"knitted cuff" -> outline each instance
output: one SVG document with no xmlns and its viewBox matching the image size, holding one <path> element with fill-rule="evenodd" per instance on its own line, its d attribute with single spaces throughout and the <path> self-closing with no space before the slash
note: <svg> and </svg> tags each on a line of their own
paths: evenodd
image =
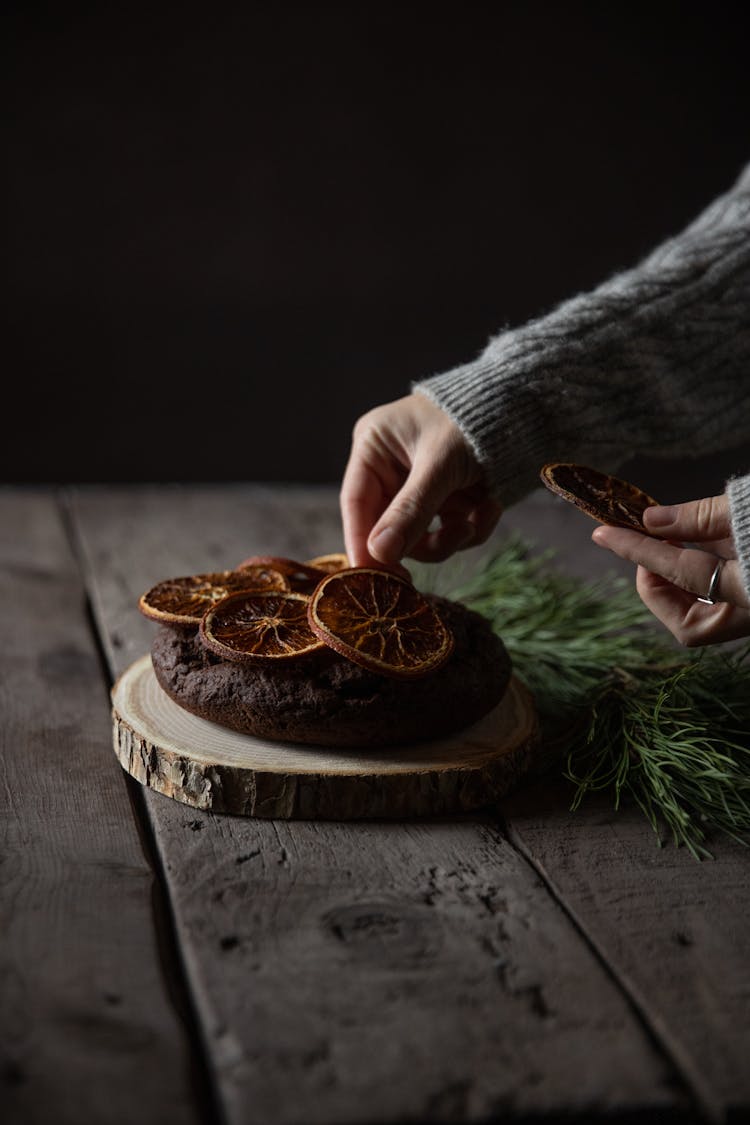
<svg viewBox="0 0 750 1125">
<path fill-rule="evenodd" d="M 733 536 L 739 562 L 742 577 L 746 592 L 750 595 L 750 474 L 743 477 L 736 478 L 728 482 L 727 490 Z"/>
<path fill-rule="evenodd" d="M 550 459 L 550 424 L 544 410 L 540 409 L 533 386 L 514 378 L 503 379 L 496 356 L 483 358 L 412 384 L 411 390 L 423 394 L 450 416 L 462 431 L 484 471 L 488 485 L 497 499 L 507 508 L 540 484 L 539 471 L 544 461 Z"/>
</svg>

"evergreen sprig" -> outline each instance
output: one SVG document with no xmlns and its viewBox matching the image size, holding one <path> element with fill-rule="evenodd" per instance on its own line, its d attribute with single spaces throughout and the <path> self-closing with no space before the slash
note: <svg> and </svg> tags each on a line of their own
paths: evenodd
<svg viewBox="0 0 750 1125">
<path fill-rule="evenodd" d="M 664 825 L 675 844 L 687 846 L 696 859 L 710 855 L 704 841 L 716 830 L 746 844 L 750 824 L 750 645 L 732 654 L 703 650 L 668 671 L 643 666 L 626 675 L 614 669 L 592 702 L 586 728 L 576 730 L 567 755 L 565 774 L 577 786 L 572 806 L 576 810 L 589 791 L 612 789 L 616 809 L 625 795 L 636 801 L 659 836 Z"/>
<path fill-rule="evenodd" d="M 685 845 L 696 858 L 710 856 L 706 843 L 713 832 L 721 832 L 744 843 L 750 842 L 750 647 L 715 646 L 686 653 L 657 633 L 653 618 L 625 579 L 610 577 L 587 584 L 554 568 L 555 551 L 539 552 L 521 536 L 514 533 L 467 575 L 454 564 L 441 568 L 436 590 L 486 615 L 510 652 L 516 674 L 532 690 L 546 739 L 559 740 L 560 730 L 568 731 L 562 759 L 564 775 L 576 785 L 571 808 L 575 811 L 591 791 L 610 790 L 616 810 L 624 799 L 636 801 L 661 841 L 663 827 L 677 846 Z M 427 571 L 418 567 L 412 574 L 420 589 L 428 585 Z"/>
</svg>

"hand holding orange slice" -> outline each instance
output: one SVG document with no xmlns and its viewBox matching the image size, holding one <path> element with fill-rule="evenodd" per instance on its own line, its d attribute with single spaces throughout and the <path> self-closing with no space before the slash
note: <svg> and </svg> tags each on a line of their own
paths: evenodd
<svg viewBox="0 0 750 1125">
<path fill-rule="evenodd" d="M 453 638 L 434 607 L 409 581 L 389 571 L 367 568 L 351 568 L 334 571 L 321 581 L 311 596 L 308 608 L 308 619 L 312 633 L 340 654 L 374 672 L 397 678 L 417 678 L 436 670 L 448 659 L 453 647 Z"/>
<path fill-rule="evenodd" d="M 230 594 L 207 611 L 200 624 L 200 637 L 205 647 L 224 659 L 235 662 L 243 662 L 261 659 L 283 660 L 298 657 L 324 647 L 323 641 L 314 635 L 309 626 L 307 613 L 309 598 L 301 593 L 280 591 L 276 592 L 241 592 Z"/>
<path fill-rule="evenodd" d="M 637 530 L 643 534 L 658 538 L 654 533 L 647 530 L 642 519 L 645 508 L 659 504 L 656 500 L 632 483 L 586 465 L 568 462 L 549 462 L 541 467 L 540 478 L 548 489 L 573 504 L 592 518 L 606 525 Z"/>
<path fill-rule="evenodd" d="M 187 627 L 199 625 L 205 611 L 232 592 L 240 590 L 289 590 L 289 583 L 283 574 L 269 566 L 256 566 L 240 571 L 225 571 L 172 578 L 161 581 L 144 593 L 138 603 L 139 609 L 145 616 L 163 623 Z"/>
</svg>

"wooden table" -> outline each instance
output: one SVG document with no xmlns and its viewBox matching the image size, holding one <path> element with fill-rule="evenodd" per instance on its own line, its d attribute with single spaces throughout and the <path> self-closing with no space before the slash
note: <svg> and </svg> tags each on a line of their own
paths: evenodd
<svg viewBox="0 0 750 1125">
<path fill-rule="evenodd" d="M 614 813 L 606 796 L 569 813 L 570 791 L 557 778 L 524 786 L 498 808 L 462 818 L 403 822 L 275 822 L 202 813 L 137 785 L 117 764 L 111 745 L 109 690 L 114 678 L 149 647 L 153 626 L 135 609 L 139 592 L 167 575 L 223 568 L 254 552 L 308 556 L 342 548 L 334 487 L 169 486 L 4 489 L 1 493 L 3 785 L 1 992 L 2 1120 L 12 1123 L 310 1125 L 546 1120 L 737 1121 L 750 1118 L 750 853 L 720 840 L 713 860 L 698 864 L 684 849 L 660 848 L 639 811 Z M 589 545 L 590 521 L 551 495 L 538 494 L 506 514 L 502 527 L 521 529 L 583 576 L 611 568 L 612 558 Z"/>
</svg>

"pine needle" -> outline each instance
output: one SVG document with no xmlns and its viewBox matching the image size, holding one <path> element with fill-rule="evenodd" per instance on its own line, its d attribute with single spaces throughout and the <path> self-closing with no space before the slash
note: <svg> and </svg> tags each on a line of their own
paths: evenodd
<svg viewBox="0 0 750 1125">
<path fill-rule="evenodd" d="M 713 646 L 685 654 L 658 634 L 652 617 L 626 580 L 614 577 L 587 584 L 559 572 L 553 567 L 554 551 L 538 552 L 518 534 L 512 535 L 468 576 L 442 567 L 441 592 L 487 616 L 509 651 L 516 674 L 533 692 L 545 736 L 549 740 L 567 728 L 569 734 L 562 773 L 577 786 L 571 808 L 576 811 L 590 792 L 609 791 L 616 811 L 626 799 L 637 803 L 662 843 L 664 838 L 686 847 L 696 859 L 709 857 L 707 842 L 712 833 L 722 833 L 742 843 L 750 843 L 750 643 L 741 647 Z M 415 582 L 424 590 L 428 576 L 416 567 Z"/>
<path fill-rule="evenodd" d="M 750 645 L 732 654 L 705 649 L 668 672 L 642 667 L 625 679 L 614 671 L 593 702 L 587 727 L 574 738 L 567 754 L 565 775 L 577 786 L 572 808 L 577 809 L 588 792 L 611 788 L 616 809 L 625 795 L 636 801 L 661 840 L 663 827 L 676 845 L 685 845 L 697 859 L 711 855 L 704 843 L 711 832 L 720 831 L 740 842 L 747 843 L 750 823 Z"/>
</svg>

